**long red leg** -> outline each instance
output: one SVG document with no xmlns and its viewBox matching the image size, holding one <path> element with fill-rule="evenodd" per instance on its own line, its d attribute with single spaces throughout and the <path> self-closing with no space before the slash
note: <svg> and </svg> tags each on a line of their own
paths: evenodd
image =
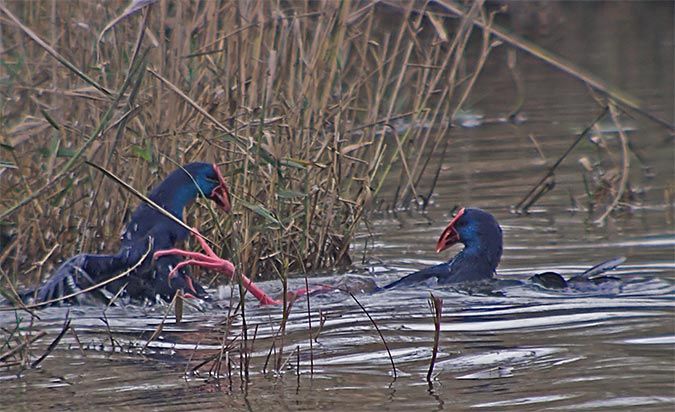
<svg viewBox="0 0 675 412">
<path fill-rule="evenodd" d="M 155 252 L 154 257 L 156 258 L 169 255 L 179 255 L 189 259 L 179 263 L 174 267 L 169 275 L 170 280 L 175 274 L 180 268 L 189 265 L 194 265 L 220 271 L 231 277 L 235 274 L 235 268 L 233 264 L 227 260 L 219 257 L 213 251 L 199 232 L 193 228 L 193 233 L 206 253 L 194 252 L 174 248 Z M 271 298 L 246 276 L 241 274 L 242 283 L 245 289 L 249 292 L 264 305 L 273 304 L 281 304 L 284 300 L 275 299 Z M 320 285 L 309 289 L 302 288 L 292 292 L 288 292 L 288 296 L 298 297 L 311 293 L 319 291 L 324 292 L 333 291 L 336 289 L 329 285 Z"/>
<path fill-rule="evenodd" d="M 154 257 L 156 258 L 169 255 L 177 255 L 185 257 L 190 259 L 179 263 L 174 267 L 169 275 L 169 278 L 174 277 L 176 272 L 181 268 L 187 265 L 194 265 L 208 268 L 220 271 L 231 277 L 234 275 L 235 271 L 234 265 L 230 262 L 217 256 L 197 230 L 193 228 L 193 233 L 206 253 L 193 252 L 175 248 L 155 252 Z M 279 304 L 283 302 L 271 298 L 248 278 L 241 274 L 243 286 L 255 297 L 263 304 Z"/>
</svg>

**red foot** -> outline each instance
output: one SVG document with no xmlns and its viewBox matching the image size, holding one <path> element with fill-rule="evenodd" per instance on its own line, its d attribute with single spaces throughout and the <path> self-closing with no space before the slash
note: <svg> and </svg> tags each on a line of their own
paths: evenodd
<svg viewBox="0 0 675 412">
<path fill-rule="evenodd" d="M 178 270 L 183 267 L 189 265 L 195 265 L 221 271 L 231 278 L 235 273 L 235 267 L 230 261 L 221 258 L 216 255 L 198 231 L 193 228 L 193 233 L 197 238 L 205 253 L 187 251 L 180 249 L 171 249 L 154 252 L 154 258 L 170 255 L 178 255 L 190 258 L 177 264 L 169 274 L 169 279 L 173 278 Z M 284 300 L 276 299 L 272 299 L 248 278 L 242 274 L 241 277 L 244 288 L 260 301 L 262 305 L 275 304 L 273 305 L 282 304 Z M 323 285 L 308 289 L 303 288 L 293 292 L 288 293 L 288 297 L 299 297 L 315 291 L 324 291 L 333 290 L 335 289 L 327 285 Z M 191 283 L 188 277 L 188 286 L 194 290 Z"/>
</svg>

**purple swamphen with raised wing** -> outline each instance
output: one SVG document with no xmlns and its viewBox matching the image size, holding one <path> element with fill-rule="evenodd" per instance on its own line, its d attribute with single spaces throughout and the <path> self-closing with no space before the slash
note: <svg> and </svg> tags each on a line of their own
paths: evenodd
<svg viewBox="0 0 675 412">
<path fill-rule="evenodd" d="M 82 254 L 72 257 L 64 263 L 38 288 L 21 294 L 22 300 L 40 304 L 49 302 L 88 303 L 107 302 L 116 295 L 126 296 L 134 300 L 149 301 L 170 300 L 178 289 L 182 289 L 186 296 L 204 298 L 208 297 L 203 287 L 192 279 L 191 275 L 184 270 L 176 271 L 170 280 L 169 275 L 182 261 L 181 256 L 162 256 L 155 259 L 153 255 L 155 251 L 174 248 L 185 241 L 191 232 L 185 227 L 144 202 L 135 209 L 121 239 L 121 248 L 116 254 L 106 255 Z M 202 196 L 213 201 L 225 212 L 230 211 L 230 198 L 228 188 L 217 166 L 209 163 L 191 163 L 174 171 L 149 194 L 148 198 L 182 222 L 184 208 L 198 197 Z M 103 282 L 109 282 L 103 286 L 94 287 Z M 81 292 L 93 288 L 85 293 Z"/>
</svg>

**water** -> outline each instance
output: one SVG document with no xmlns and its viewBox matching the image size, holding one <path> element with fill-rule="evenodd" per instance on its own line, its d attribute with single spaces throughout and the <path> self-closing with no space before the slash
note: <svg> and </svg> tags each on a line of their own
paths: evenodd
<svg viewBox="0 0 675 412">
<path fill-rule="evenodd" d="M 599 153 L 590 143 L 579 148 L 557 169 L 555 189 L 539 201 L 530 215 L 518 216 L 509 211 L 574 139 L 574 135 L 600 112 L 584 87 L 525 56 L 519 56 L 528 93 L 524 111 L 528 120 L 521 125 L 499 124 L 450 131 L 451 144 L 436 192 L 426 213 L 377 210 L 355 242 L 353 252 L 355 274 L 371 276 L 380 286 L 413 270 L 444 260 L 458 250 L 439 256 L 432 251 L 454 205 L 483 207 L 493 213 L 504 228 L 505 248 L 499 276 L 523 280 L 531 274 L 553 269 L 571 276 L 609 257 L 624 255 L 628 261 L 613 273 L 625 281 L 621 293 L 611 296 L 555 293 L 524 287 L 508 287 L 493 295 L 473 295 L 451 289 L 423 288 L 359 294 L 355 296 L 376 323 L 396 366 L 396 378 L 381 336 L 353 298 L 340 293 L 312 297 L 309 311 L 305 300 L 296 302 L 287 325 L 281 356 L 278 341 L 265 369 L 266 362 L 281 322 L 280 309 L 247 301 L 246 314 L 251 355 L 248 381 L 240 376 L 241 317 L 227 325 L 227 299 L 204 313 L 189 308 L 181 326 L 169 317 L 160 336 L 141 351 L 163 318 L 164 308 L 112 308 L 104 312 L 101 308 L 71 308 L 70 313 L 74 333 L 69 332 L 36 370 L 1 370 L 0 410 L 29 411 L 50 407 L 74 410 L 393 410 L 445 410 L 526 411 L 554 410 L 612 411 L 619 410 L 664 411 L 675 407 L 675 280 L 673 210 L 664 197 L 673 185 L 674 167 L 672 134 L 640 118 L 626 119 L 635 130 L 629 135 L 641 160 L 632 157 L 631 186 L 639 196 L 631 207 L 600 224 L 592 223 L 599 213 L 583 213 L 569 199 L 583 195 L 582 169 L 577 159 Z M 542 37 L 539 41 L 645 100 L 652 111 L 673 121 L 673 44 L 672 19 L 657 18 L 658 10 L 640 11 L 639 26 L 623 25 L 619 39 L 599 35 L 626 20 L 624 10 L 593 21 L 586 10 L 566 9 L 566 38 Z M 504 51 L 497 50 L 481 78 L 473 108 L 491 116 L 506 113 L 514 102 L 509 80 L 503 75 Z M 49 333 L 32 347 L 33 355 L 40 356 L 60 331 L 68 309 L 54 307 L 40 312 L 33 329 Z M 428 300 L 431 292 L 444 301 L 439 352 L 431 383 L 425 382 L 433 346 L 433 325 Z M 195 374 L 189 372 L 202 361 L 219 353 L 224 335 L 232 347 L 217 379 L 206 364 Z M 12 330 L 14 313 L 0 313 L 0 326 Z M 280 292 L 277 282 L 262 285 L 269 293 Z M 282 371 L 275 371 L 276 358 L 283 361 Z M 535 140 L 546 157 L 538 156 Z M 309 318 L 315 339 L 310 342 Z M 310 279 L 317 283 L 335 278 Z M 385 190 L 385 202 L 393 188 Z M 294 287 L 305 282 L 296 278 Z"/>
<path fill-rule="evenodd" d="M 432 290 L 444 303 L 440 349 L 431 386 L 425 380 L 433 344 L 433 326 L 427 302 L 430 290 L 401 290 L 357 296 L 379 328 L 395 361 L 397 376 L 395 380 L 387 351 L 369 319 L 352 299 L 340 293 L 311 299 L 313 333 L 318 335 L 310 350 L 305 302 L 297 302 L 287 327 L 283 373 L 261 372 L 281 319 L 279 309 L 249 305 L 247 320 L 250 332 L 258 327 L 253 345 L 249 383 L 244 385 L 234 365 L 231 378 L 223 365 L 221 380 L 208 375 L 209 366 L 202 367 L 200 376 L 185 375 L 186 370 L 218 352 L 225 329 L 223 313 L 191 314 L 181 326 L 168 322 L 160 340 L 151 343 L 144 356 L 137 354 L 161 319 L 160 309 L 108 309 L 107 321 L 119 346 L 113 350 L 98 308 L 72 309 L 73 325 L 85 349 L 81 352 L 72 334 L 66 336 L 55 353 L 36 370 L 24 371 L 20 377 L 4 373 L 3 392 L 20 411 L 54 405 L 74 409 L 120 409 L 203 410 L 228 408 L 266 410 L 279 405 L 292 410 L 409 410 L 414 407 L 426 410 L 454 409 L 501 410 L 666 410 L 673 404 L 673 346 L 675 339 L 672 317 L 673 284 L 657 276 L 631 275 L 637 268 L 631 266 L 618 273 L 628 281 L 622 294 L 612 297 L 570 297 L 519 288 L 510 289 L 506 296 L 470 296 L 447 290 Z M 56 336 L 66 309 L 54 308 L 43 311 L 40 328 Z M 233 339 L 241 330 L 241 320 L 235 320 L 228 338 Z M 318 333 L 320 311 L 327 318 Z M 378 275 L 378 280 L 390 279 L 395 273 Z M 230 354 L 235 366 L 240 358 L 234 351 Z M 661 268 L 662 273 L 672 272 L 672 266 Z"/>
</svg>

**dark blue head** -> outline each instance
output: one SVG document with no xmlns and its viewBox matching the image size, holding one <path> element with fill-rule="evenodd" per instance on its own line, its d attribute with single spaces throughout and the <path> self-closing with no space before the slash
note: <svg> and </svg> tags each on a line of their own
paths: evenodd
<svg viewBox="0 0 675 412">
<path fill-rule="evenodd" d="M 502 250 L 502 230 L 495 218 L 489 213 L 480 209 L 474 208 L 462 208 L 451 221 L 444 231 L 439 239 L 435 251 L 440 252 L 449 248 L 457 243 L 461 243 L 465 245 L 464 254 L 474 254 L 482 256 L 495 268 L 497 267 L 501 258 Z"/>
<path fill-rule="evenodd" d="M 214 201 L 223 211 L 230 212 L 230 200 L 228 188 L 218 168 L 215 164 L 197 162 L 188 164 L 174 171 L 154 190 L 149 195 L 150 199 L 156 202 L 176 216 L 182 218 L 183 209 L 191 202 L 201 195 Z"/>
</svg>

